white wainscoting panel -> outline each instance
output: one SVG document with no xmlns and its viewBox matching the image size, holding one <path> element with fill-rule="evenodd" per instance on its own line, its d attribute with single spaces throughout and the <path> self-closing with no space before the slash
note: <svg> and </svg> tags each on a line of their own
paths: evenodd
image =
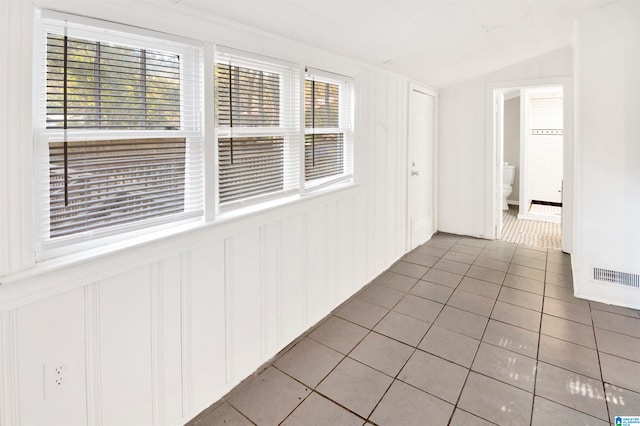
<svg viewBox="0 0 640 426">
<path fill-rule="evenodd" d="M 225 259 L 226 317 L 227 381 L 232 382 L 238 382 L 254 371 L 264 360 L 262 356 L 262 340 L 265 336 L 261 332 L 262 317 L 265 309 L 261 281 L 266 278 L 261 273 L 261 235 L 260 228 L 253 228 L 227 239 L 225 246 Z"/>
<path fill-rule="evenodd" d="M 154 425 L 177 424 L 182 418 L 182 329 L 181 325 L 182 309 L 181 278 L 181 257 L 177 255 L 162 260 L 154 264 L 158 275 L 152 284 L 151 299 L 153 326 L 152 335 L 154 367 Z"/>
<path fill-rule="evenodd" d="M 354 293 L 360 287 L 354 282 L 355 274 L 355 243 L 354 239 L 355 225 L 355 217 L 353 216 L 354 206 L 354 199 L 350 198 L 336 202 L 336 217 L 335 225 L 336 233 L 339 242 L 332 251 L 336 257 L 335 261 L 336 269 L 336 275 L 332 284 L 335 286 L 332 292 L 335 296 L 334 302 L 332 308 L 334 308 Z"/>
<path fill-rule="evenodd" d="M 307 275 L 307 243 L 305 239 L 307 223 L 303 214 L 285 218 L 281 223 L 282 237 L 279 241 L 281 247 L 276 251 L 281 255 L 278 261 L 281 271 L 281 283 L 277 293 L 281 295 L 278 307 L 278 323 L 282 333 L 279 333 L 278 346 L 282 346 L 293 340 L 306 329 L 308 319 L 307 310 L 307 300 L 308 284 L 305 279 Z"/>
<path fill-rule="evenodd" d="M 280 261 L 282 250 L 282 222 L 278 220 L 260 226 L 260 262 L 253 267 L 259 268 L 261 308 L 260 313 L 261 337 L 260 355 L 264 362 L 278 351 L 282 344 L 283 326 L 281 315 L 284 295 L 282 291 L 283 275 L 283 266 Z"/>
<path fill-rule="evenodd" d="M 87 421 L 87 425 L 92 426 L 100 426 L 103 424 L 102 419 L 102 397 L 100 343 L 100 332 L 99 291 L 100 288 L 98 283 L 92 283 L 84 287 L 85 311 L 85 349 L 86 379 Z"/>
<path fill-rule="evenodd" d="M 102 417 L 104 426 L 119 426 L 127 424 L 143 426 L 152 424 L 152 394 L 151 305 L 151 269 L 154 265 L 150 265 L 100 281 L 99 314 L 100 356 L 102 395 Z"/>
<path fill-rule="evenodd" d="M 182 318 L 189 321 L 183 323 L 183 352 L 189 360 L 189 375 L 183 373 L 183 383 L 189 383 L 191 404 L 184 407 L 184 414 L 187 418 L 197 413 L 225 394 L 229 389 L 230 382 L 226 382 L 226 370 L 225 335 L 226 331 L 225 284 L 225 248 L 224 241 L 220 240 L 193 249 L 188 256 L 184 255 L 182 261 L 189 259 L 189 265 L 183 265 L 183 269 L 189 266 L 190 274 L 190 283 L 182 282 L 183 310 L 190 313 Z M 188 334 L 190 339 L 186 340 L 184 334 Z"/>
<path fill-rule="evenodd" d="M 51 299 L 19 308 L 16 313 L 15 329 L 18 334 L 17 345 L 17 360 L 19 383 L 19 403 L 20 425 L 41 425 L 52 424 L 52 419 L 58 419 L 68 425 L 83 425 L 87 423 L 85 377 L 84 290 L 78 289 L 57 296 Z M 64 379 L 69 381 L 69 387 L 45 398 L 44 384 L 45 364 L 52 364 L 56 362 L 64 363 L 65 368 Z"/>
<path fill-rule="evenodd" d="M 307 287 L 307 300 L 306 302 L 309 325 L 316 323 L 325 316 L 328 310 L 328 291 L 329 273 L 328 269 L 330 253 L 326 248 L 328 244 L 328 209 L 326 205 L 322 207 L 305 213 L 306 221 L 306 233 L 304 237 L 306 242 L 307 268 L 307 275 L 305 280 Z"/>
</svg>

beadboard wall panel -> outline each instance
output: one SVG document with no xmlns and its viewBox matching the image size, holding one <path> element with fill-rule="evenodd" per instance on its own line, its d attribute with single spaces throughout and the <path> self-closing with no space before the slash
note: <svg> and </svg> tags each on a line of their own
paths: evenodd
<svg viewBox="0 0 640 426">
<path fill-rule="evenodd" d="M 20 424 L 30 425 L 51 424 L 51 419 L 65 419 L 71 424 L 82 424 L 86 423 L 84 321 L 84 293 L 79 289 L 56 296 L 48 300 L 22 307 L 16 311 L 15 326 L 16 333 L 17 375 L 18 380 Z M 49 377 L 51 390 L 55 388 L 52 377 L 45 373 L 45 369 L 53 369 L 55 364 L 63 365 L 65 369 L 61 391 L 45 395 L 44 381 Z"/>
<path fill-rule="evenodd" d="M 102 424 L 106 426 L 114 426 L 126 424 L 151 424 L 153 409 L 152 392 L 154 388 L 152 378 L 152 356 L 151 285 L 151 272 L 155 265 L 151 264 L 146 267 L 142 267 L 101 281 L 99 285 L 99 352 L 101 368 L 100 375 L 101 388 Z"/>
</svg>

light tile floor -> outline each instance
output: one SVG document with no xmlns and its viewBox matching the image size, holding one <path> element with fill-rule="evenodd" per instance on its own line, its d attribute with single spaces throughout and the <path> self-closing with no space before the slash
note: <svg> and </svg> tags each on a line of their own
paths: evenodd
<svg viewBox="0 0 640 426">
<path fill-rule="evenodd" d="M 518 211 L 518 206 L 510 205 L 508 210 L 503 212 L 503 226 L 500 238 L 503 241 L 512 242 L 518 244 L 523 244 L 545 248 L 560 250 L 562 247 L 562 231 L 561 224 L 536 220 L 517 219 Z M 553 207 L 551 206 L 540 206 L 542 208 Z"/>
<path fill-rule="evenodd" d="M 640 415 L 640 312 L 573 298 L 569 256 L 557 251 L 438 233 L 427 243 L 411 252 L 281 353 L 258 374 L 199 415 L 189 425 L 388 425 L 607 425 L 617 415 Z"/>
</svg>

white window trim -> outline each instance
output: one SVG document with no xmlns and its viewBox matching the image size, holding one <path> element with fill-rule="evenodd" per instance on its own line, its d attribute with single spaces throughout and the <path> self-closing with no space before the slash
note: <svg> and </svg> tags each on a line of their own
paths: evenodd
<svg viewBox="0 0 640 426">
<path fill-rule="evenodd" d="M 282 136 L 284 140 L 284 153 L 283 190 L 224 203 L 220 203 L 218 187 L 216 184 L 216 205 L 218 214 L 268 202 L 280 198 L 300 193 L 299 171 L 301 167 L 299 162 L 300 138 L 302 127 L 300 123 L 300 106 L 297 100 L 301 97 L 302 67 L 297 64 L 220 45 L 215 45 L 214 66 L 221 63 L 253 68 L 282 75 L 282 87 L 280 103 L 280 116 L 283 121 L 280 127 L 221 127 L 215 126 L 215 142 L 216 152 L 215 173 L 218 174 L 218 138 L 265 136 Z M 217 110 L 213 120 L 217 122 Z M 213 85 L 213 81 L 206 83 Z"/>
<path fill-rule="evenodd" d="M 204 162 L 200 153 L 204 148 L 202 114 L 203 55 L 202 42 L 142 29 L 84 17 L 43 10 L 35 21 L 34 36 L 33 110 L 34 140 L 33 162 L 34 174 L 33 193 L 35 260 L 37 262 L 100 246 L 169 230 L 202 220 L 204 205 L 203 183 L 198 190 L 189 185 L 185 188 L 185 205 L 193 204 L 194 200 L 202 207 L 195 212 L 188 212 L 180 215 L 154 218 L 139 222 L 116 225 L 79 234 L 49 239 L 48 225 L 49 221 L 49 191 L 48 148 L 50 142 L 62 142 L 163 137 L 187 138 L 187 165 L 185 173 L 189 174 L 198 163 L 202 180 Z M 47 129 L 46 123 L 46 37 L 49 32 L 67 34 L 71 37 L 105 41 L 154 50 L 170 51 L 180 54 L 182 59 L 183 75 L 181 95 L 181 130 L 164 131 L 136 130 Z M 185 96 L 186 92 L 191 92 L 189 112 L 185 111 Z M 195 81 L 184 79 L 187 71 L 197 76 Z M 201 148 L 194 151 L 196 145 Z"/>
<path fill-rule="evenodd" d="M 46 26 L 48 21 L 67 21 L 78 27 L 99 28 L 106 32 L 119 33 L 124 37 L 120 43 L 158 49 L 159 43 L 170 47 L 161 50 L 173 50 L 177 44 L 195 47 L 200 50 L 196 63 L 200 68 L 199 96 L 200 102 L 197 108 L 199 123 L 197 131 L 177 131 L 171 136 L 182 137 L 202 137 L 202 177 L 205 188 L 201 189 L 204 211 L 203 216 L 165 223 L 157 223 L 144 228 L 123 230 L 115 235 L 102 235 L 97 239 L 50 247 L 43 251 L 41 247 L 32 251 L 31 266 L 24 270 L 27 275 L 38 274 L 51 268 L 109 254 L 144 246 L 150 242 L 223 225 L 231 219 L 257 217 L 276 208 L 301 208 L 311 199 L 320 200 L 356 186 L 353 171 L 355 163 L 353 154 L 355 138 L 354 125 L 355 93 L 355 79 L 346 76 L 313 68 L 307 70 L 318 78 L 323 77 L 333 81 L 340 80 L 350 85 L 352 92 L 350 102 L 350 149 L 351 173 L 344 176 L 319 179 L 312 186 L 304 183 L 304 97 L 305 69 L 303 65 L 232 49 L 210 43 L 145 29 L 75 15 L 38 9 L 34 24 L 34 60 L 32 68 L 34 146 L 44 138 L 61 139 L 64 133 L 57 129 L 46 129 L 46 115 L 40 111 L 46 108 L 41 68 L 46 47 L 38 42 L 46 38 Z M 291 129 L 292 144 L 297 144 L 298 162 L 295 170 L 297 187 L 283 192 L 244 200 L 221 211 L 217 198 L 217 131 L 214 120 L 208 118 L 214 116 L 214 92 L 213 81 L 215 61 L 218 50 L 240 53 L 248 58 L 278 65 L 285 65 L 298 74 L 298 83 L 291 95 L 291 102 L 296 103 L 298 112 L 298 127 Z M 130 135 L 134 132 L 71 130 L 67 132 L 67 139 L 99 140 L 109 137 L 120 138 L 125 134 Z M 45 150 L 34 150 L 29 153 L 25 173 L 43 173 L 35 166 Z M 33 186 L 29 185 L 30 199 L 34 201 L 27 214 L 36 213 L 42 204 L 37 186 L 39 181 L 34 181 Z M 36 232 L 30 225 L 24 227 L 22 234 L 29 240 L 35 240 Z M 164 132 L 144 131 L 147 137 L 165 136 Z M 3 278 L 17 277 L 23 273 L 11 272 Z M 154 41 L 143 45 L 140 40 L 145 37 Z M 73 35 L 84 39 L 82 32 L 78 30 Z M 136 40 L 130 44 L 126 40 Z"/>
<path fill-rule="evenodd" d="M 305 182 L 304 166 L 301 169 L 301 177 L 304 190 L 305 193 L 314 191 L 345 182 L 352 181 L 354 177 L 354 106 L 355 88 L 354 79 L 350 77 L 335 73 L 310 67 L 306 67 L 305 78 L 301 85 L 304 85 L 306 80 L 310 78 L 325 83 L 338 84 L 340 88 L 340 110 L 339 114 L 340 128 L 304 128 L 304 134 L 317 134 L 340 133 L 344 133 L 343 159 L 343 173 L 336 175 L 314 179 Z M 302 149 L 302 165 L 304 165 L 304 146 Z M 304 123 L 305 113 L 304 108 L 301 114 L 303 123 Z M 302 91 L 303 104 L 304 106 L 304 91 Z"/>
</svg>

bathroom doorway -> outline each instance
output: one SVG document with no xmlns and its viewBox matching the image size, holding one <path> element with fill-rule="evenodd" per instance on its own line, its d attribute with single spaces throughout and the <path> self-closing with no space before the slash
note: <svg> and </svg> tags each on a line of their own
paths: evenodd
<svg viewBox="0 0 640 426">
<path fill-rule="evenodd" d="M 494 203 L 496 239 L 545 248 L 571 251 L 572 186 L 572 103 L 567 91 L 571 92 L 570 82 L 545 80 L 507 87 L 495 87 L 491 95 L 493 106 L 493 128 L 491 132 L 495 150 L 494 165 L 495 199 Z"/>
<path fill-rule="evenodd" d="M 563 90 L 561 86 L 526 88 L 520 90 L 520 107 L 523 111 L 520 115 L 522 121 L 520 125 L 521 135 L 519 139 L 520 173 L 518 197 L 518 219 L 522 219 L 555 223 L 561 224 L 562 207 L 563 157 L 564 127 L 563 122 Z M 510 146 L 505 140 L 504 149 L 508 150 Z M 505 127 L 507 122 L 505 115 Z"/>
</svg>

